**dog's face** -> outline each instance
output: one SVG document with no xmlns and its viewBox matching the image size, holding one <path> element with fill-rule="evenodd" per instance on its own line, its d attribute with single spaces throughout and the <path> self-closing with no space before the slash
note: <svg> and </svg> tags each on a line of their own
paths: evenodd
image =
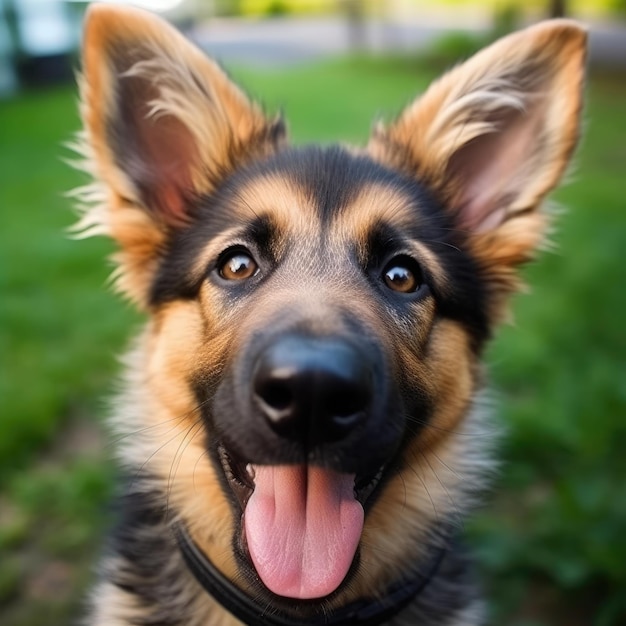
<svg viewBox="0 0 626 626">
<path fill-rule="evenodd" d="M 288 149 L 234 173 L 225 187 L 198 204 L 199 222 L 185 228 L 174 238 L 158 270 L 151 295 L 153 307 L 183 301 L 195 311 L 197 326 L 206 325 L 206 334 L 196 335 L 187 349 L 195 356 L 186 374 L 202 412 L 208 447 L 225 472 L 225 492 L 233 497 L 236 516 L 244 514 L 235 545 L 244 564 L 248 553 L 264 583 L 278 595 L 302 598 L 325 597 L 340 585 L 353 561 L 362 534 L 364 509 L 368 512 L 391 479 L 401 474 L 404 454 L 417 456 L 424 428 L 453 429 L 471 401 L 476 356 L 488 330 L 481 284 L 463 278 L 481 272 L 474 261 L 451 242 L 452 226 L 422 186 L 364 156 L 357 156 L 340 149 Z M 188 323 L 176 321 L 169 337 L 176 342 Z"/>
<path fill-rule="evenodd" d="M 507 296 L 517 287 L 516 270 L 541 242 L 545 221 L 538 206 L 563 173 L 577 138 L 585 35 L 570 22 L 555 22 L 504 39 L 444 77 L 387 128 L 378 127 L 366 149 L 288 147 L 282 121 L 267 119 L 222 72 L 173 30 L 156 19 L 133 11 L 98 6 L 90 12 L 86 32 L 82 91 L 87 163 L 97 182 L 89 192 L 98 202 L 84 217 L 83 227 L 112 235 L 120 244 L 118 286 L 151 315 L 131 381 L 142 397 L 128 411 L 138 442 L 127 444 L 124 460 L 161 480 L 164 498 L 223 572 L 244 586 L 262 583 L 256 590 L 295 600 L 323 599 L 338 604 L 363 593 L 377 593 L 420 556 L 425 535 L 450 522 L 472 488 L 477 442 L 467 430 L 476 420 L 475 401 L 481 382 L 479 359 L 485 341 L 506 311 Z"/>
</svg>

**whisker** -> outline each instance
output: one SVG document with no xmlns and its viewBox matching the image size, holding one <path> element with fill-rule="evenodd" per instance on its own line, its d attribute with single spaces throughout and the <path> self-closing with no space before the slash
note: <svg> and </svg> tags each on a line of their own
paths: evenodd
<svg viewBox="0 0 626 626">
<path fill-rule="evenodd" d="M 197 420 L 187 429 L 183 438 L 173 458 L 167 481 L 166 504 L 166 520 L 169 516 L 169 504 L 174 480 L 180 466 L 184 453 L 193 440 L 198 431 L 202 428 L 203 424 L 202 420 Z"/>
<path fill-rule="evenodd" d="M 429 239 L 431 240 L 423 240 L 427 243 L 433 244 L 437 244 L 449 247 L 461 253 L 461 249 L 451 243 L 439 240 L 435 240 Z"/>
<path fill-rule="evenodd" d="M 443 483 L 435 470 L 425 454 L 420 450 L 420 454 L 429 467 L 432 473 L 435 477 L 446 494 L 449 500 L 453 507 L 458 521 L 463 528 L 463 524 L 461 512 L 455 501 L 452 497 L 446 485 Z"/>
<path fill-rule="evenodd" d="M 192 473 L 192 485 L 194 489 L 195 492 L 196 490 L 196 482 L 195 480 L 196 472 L 198 465 L 203 458 L 208 455 L 208 450 L 205 449 L 199 456 L 194 465 L 194 467 Z"/>
<path fill-rule="evenodd" d="M 442 460 L 439 456 L 435 451 L 431 451 L 431 453 L 440 464 L 442 465 L 458 479 L 462 481 L 466 479 L 463 477 L 457 472 Z"/>
<path fill-rule="evenodd" d="M 195 409 L 187 414 L 170 418 L 157 423 L 124 433 L 114 438 L 110 439 L 106 447 L 114 447 L 116 446 L 128 438 L 143 434 L 148 431 L 154 429 L 159 428 L 173 422 L 175 424 L 163 435 L 167 435 L 170 432 L 175 429 L 178 423 L 186 418 L 186 416 L 195 411 Z"/>
<path fill-rule="evenodd" d="M 441 523 L 440 522 L 440 517 L 436 506 L 433 498 L 429 491 L 425 481 L 424 480 L 417 470 L 413 465 L 408 465 L 409 468 L 421 482 L 424 489 L 431 503 L 437 524 Z"/>
<path fill-rule="evenodd" d="M 169 418 L 157 423 L 120 434 L 120 435 L 109 440 L 108 446 L 116 445 L 128 438 L 142 434 L 149 430 L 158 428 L 172 422 L 174 423 L 171 429 L 163 434 L 166 435 L 176 427 L 177 423 L 183 421 L 202 409 L 205 405 L 209 404 L 209 400 L 204 400 L 188 411 L 180 415 Z"/>
<path fill-rule="evenodd" d="M 176 434 L 163 443 L 150 454 L 141 465 L 134 474 L 130 483 L 131 487 L 139 477 L 145 467 L 155 456 L 175 439 L 178 434 Z M 166 423 L 169 421 L 174 421 L 181 422 L 201 410 L 207 401 L 199 404 L 188 412 L 170 420 L 166 420 L 161 423 Z M 167 433 L 171 432 L 176 426 L 175 424 Z M 136 434 L 144 429 L 139 429 Z M 195 425 L 197 422 L 193 422 Z M 129 433 L 129 436 L 133 433 Z"/>
<path fill-rule="evenodd" d="M 491 437 L 497 435 L 499 431 L 495 429 L 471 432 L 463 431 L 438 426 L 430 422 L 411 415 L 405 414 L 404 417 L 407 422 L 416 424 L 423 428 L 429 428 L 433 430 L 449 434 L 452 434 L 465 437 Z M 413 431 L 415 435 L 420 431 Z"/>
<path fill-rule="evenodd" d="M 136 479 L 138 480 L 142 472 L 147 464 L 160 452 L 165 448 L 180 435 L 177 433 L 170 438 L 165 441 L 150 454 L 136 471 L 134 474 L 130 484 L 133 485 Z"/>
</svg>

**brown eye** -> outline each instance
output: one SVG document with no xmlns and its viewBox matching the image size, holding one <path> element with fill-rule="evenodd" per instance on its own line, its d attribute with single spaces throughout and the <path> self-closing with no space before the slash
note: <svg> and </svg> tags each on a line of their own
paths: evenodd
<svg viewBox="0 0 626 626">
<path fill-rule="evenodd" d="M 229 254 L 222 259 L 219 265 L 219 275 L 226 280 L 245 280 L 255 275 L 258 270 L 258 266 L 250 254 L 243 250 L 237 250 Z"/>
<path fill-rule="evenodd" d="M 417 291 L 421 284 L 421 274 L 418 264 L 412 259 L 408 257 L 398 257 L 388 263 L 383 273 L 383 278 L 386 286 L 394 291 L 404 293 L 411 293 Z"/>
</svg>

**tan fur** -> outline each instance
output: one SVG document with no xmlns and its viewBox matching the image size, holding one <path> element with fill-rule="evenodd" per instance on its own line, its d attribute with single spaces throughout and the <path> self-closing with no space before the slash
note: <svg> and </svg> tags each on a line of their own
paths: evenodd
<svg viewBox="0 0 626 626">
<path fill-rule="evenodd" d="M 177 303 L 170 305 L 158 315 L 161 323 L 157 333 L 152 334 L 147 353 L 148 385 L 155 409 L 152 417 L 160 432 L 155 429 L 151 434 L 160 445 L 145 469 L 168 479 L 170 504 L 188 524 L 198 543 L 228 576 L 235 577 L 236 567 L 229 548 L 233 530 L 233 522 L 229 506 L 207 454 L 204 430 L 196 402 L 191 396 L 185 377 L 187 373 L 198 369 L 204 365 L 206 369 L 219 366 L 220 356 L 226 349 L 218 344 L 222 342 L 222 337 L 205 337 L 205 342 L 199 341 L 204 323 L 203 316 L 197 303 Z"/>
</svg>

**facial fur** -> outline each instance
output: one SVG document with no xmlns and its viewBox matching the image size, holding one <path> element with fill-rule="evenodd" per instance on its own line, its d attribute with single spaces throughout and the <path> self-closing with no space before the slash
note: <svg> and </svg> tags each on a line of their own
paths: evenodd
<svg viewBox="0 0 626 626">
<path fill-rule="evenodd" d="M 289 147 L 282 119 L 270 119 L 210 60 L 158 19 L 134 10 L 95 5 L 87 17 L 81 86 L 84 133 L 79 147 L 95 182 L 81 194 L 87 205 L 80 227 L 88 234 L 107 233 L 119 243 L 117 287 L 147 313 L 148 321 L 128 358 L 124 389 L 113 422 L 121 433 L 120 460 L 135 480 L 126 495 L 141 512 L 124 516 L 103 581 L 94 594 L 94 623 L 235 624 L 186 572 L 168 530 L 173 521 L 183 522 L 200 548 L 231 581 L 261 601 L 297 616 L 314 615 L 360 598 L 383 595 L 391 583 L 415 574 L 433 546 L 449 546 L 440 581 L 396 623 L 433 619 L 433 623 L 476 624 L 475 599 L 451 547 L 455 529 L 484 483 L 489 464 L 485 426 L 481 357 L 485 344 L 506 312 L 508 296 L 518 287 L 517 268 L 534 255 L 547 223 L 540 204 L 562 175 L 576 142 L 585 44 L 584 32 L 570 21 L 552 21 L 503 39 L 443 77 L 387 127 L 377 127 L 366 149 Z M 180 582 L 166 594 L 147 581 L 146 536 Z M 427 614 L 445 585 L 456 599 Z"/>
</svg>

